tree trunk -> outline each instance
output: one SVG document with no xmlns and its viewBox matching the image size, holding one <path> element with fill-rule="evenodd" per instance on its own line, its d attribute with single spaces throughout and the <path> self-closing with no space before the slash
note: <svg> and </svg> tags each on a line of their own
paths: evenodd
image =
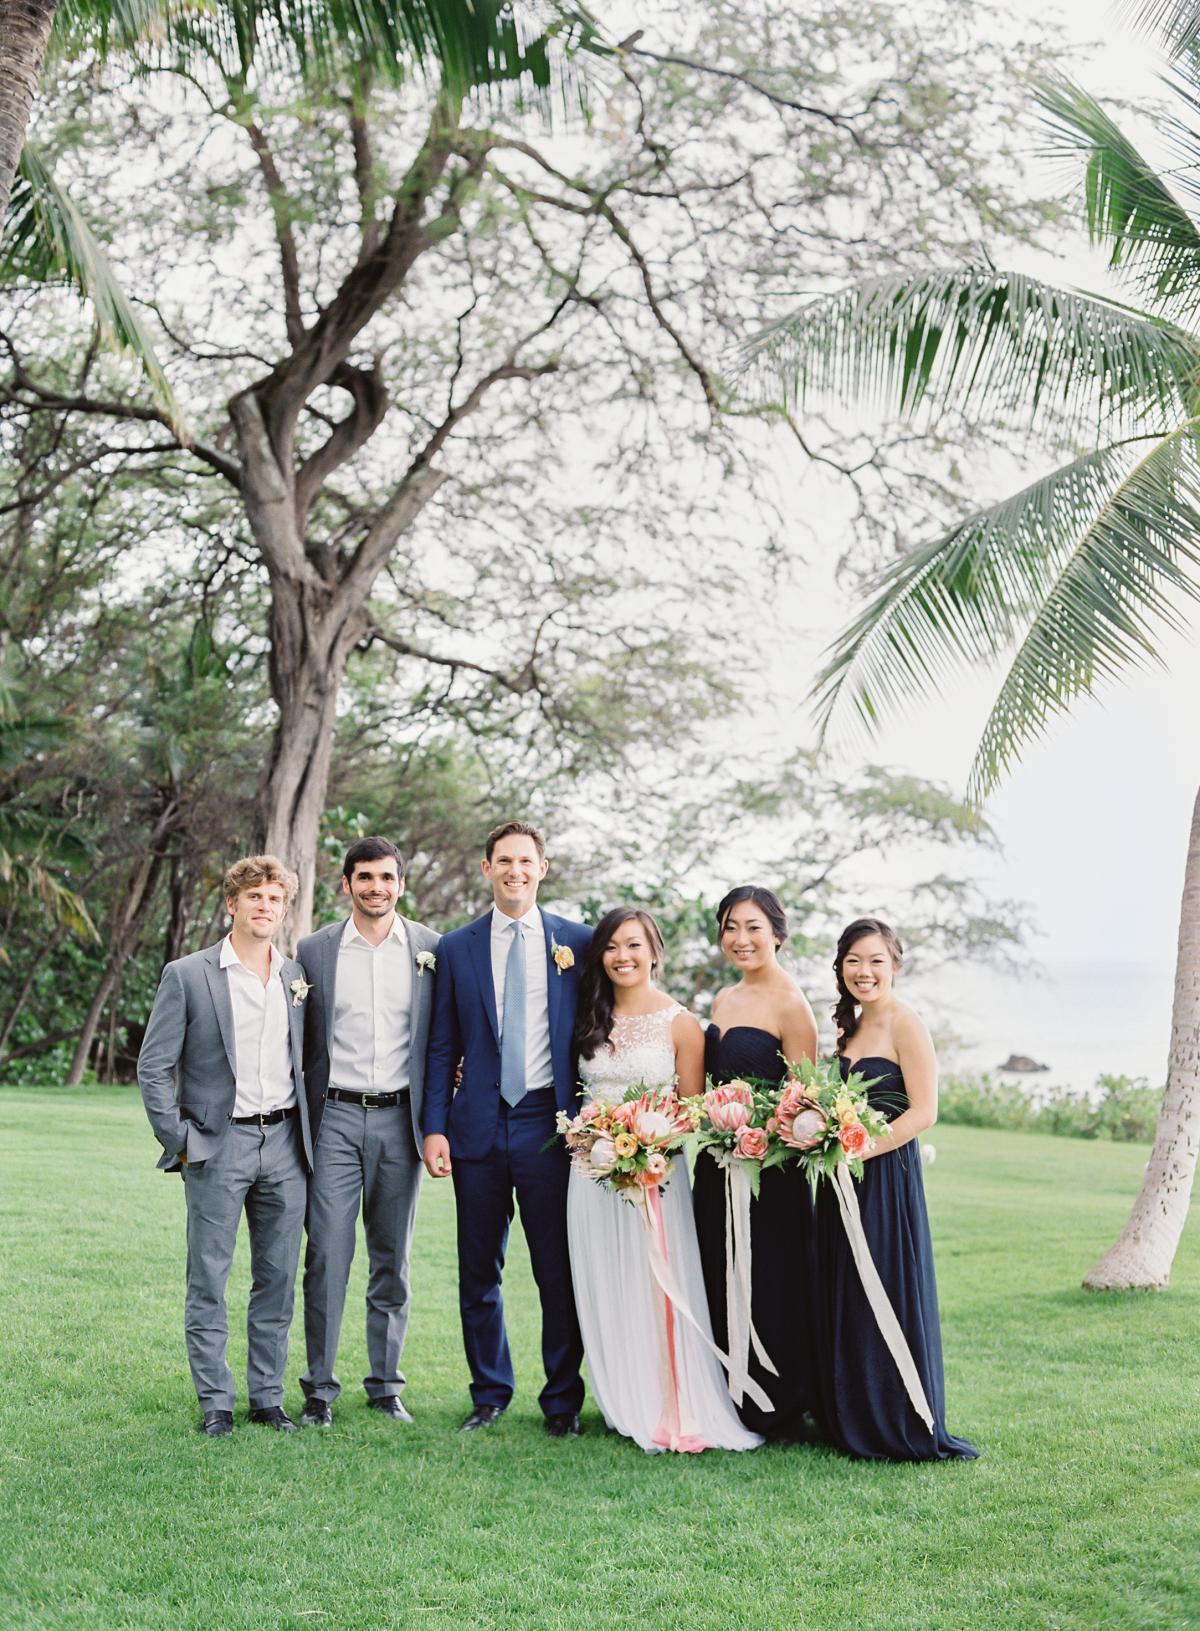
<svg viewBox="0 0 1200 1631">
<path fill-rule="evenodd" d="M 46 939 L 35 956 L 16 995 L 0 1030 L 0 1063 L 8 1057 L 8 1046 L 17 1021 L 27 1002 L 31 992 L 38 972 L 42 964 L 56 945 L 56 939 L 51 937 Z"/>
<path fill-rule="evenodd" d="M 256 846 L 279 857 L 299 875 L 299 891 L 282 933 L 289 950 L 311 929 L 319 832 L 329 777 L 338 698 L 349 654 L 367 626 L 361 607 L 348 617 L 336 608 L 334 595 L 310 581 L 274 583 L 271 613 L 272 645 L 271 669 L 272 687 L 279 713 L 269 754 L 263 765 L 256 797 Z"/>
<path fill-rule="evenodd" d="M 66 1079 L 66 1086 L 80 1085 L 105 1005 L 118 986 L 124 963 L 138 940 L 142 926 L 153 902 L 158 878 L 165 860 L 161 845 L 167 842 L 171 824 L 178 810 L 173 801 L 161 819 L 150 842 L 157 846 L 144 856 L 135 869 L 125 898 L 124 911 L 118 918 L 114 930 L 111 954 L 95 991 L 84 1020 Z"/>
<path fill-rule="evenodd" d="M 1121 1236 L 1085 1277 L 1083 1285 L 1091 1289 L 1157 1289 L 1166 1286 L 1181 1233 L 1186 1222 L 1200 1143 L 1200 792 L 1194 805 L 1182 899 L 1174 993 L 1168 1078 L 1151 1156 L 1138 1197 Z"/>
<path fill-rule="evenodd" d="M 6 0 L 0 7 L 0 224 L 7 214 L 15 172 L 25 142 L 27 129 L 58 0 Z"/>
</svg>

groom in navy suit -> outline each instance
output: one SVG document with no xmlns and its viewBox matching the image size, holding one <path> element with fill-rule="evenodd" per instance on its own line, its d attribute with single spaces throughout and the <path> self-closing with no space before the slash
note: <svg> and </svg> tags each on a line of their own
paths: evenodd
<svg viewBox="0 0 1200 1631">
<path fill-rule="evenodd" d="M 578 1086 L 571 1042 L 578 994 L 578 960 L 591 937 L 591 929 L 537 909 L 537 892 L 548 866 L 542 833 L 528 822 L 508 821 L 488 834 L 482 871 L 492 886 L 494 905 L 485 915 L 443 937 L 437 952 L 437 978 L 426 1065 L 423 1117 L 425 1166 L 434 1179 L 453 1175 L 457 1217 L 460 1310 L 474 1405 L 461 1430 L 488 1428 L 499 1419 L 515 1390 L 500 1283 L 515 1192 L 541 1302 L 543 1360 L 547 1381 L 539 1396 L 547 1432 L 556 1438 L 580 1433 L 582 1343 L 574 1306 L 566 1227 L 568 1156 L 562 1140 L 555 1137 L 555 1112 L 577 1108 Z M 454 1093 L 455 1071 L 461 1060 L 461 1085 Z"/>
</svg>

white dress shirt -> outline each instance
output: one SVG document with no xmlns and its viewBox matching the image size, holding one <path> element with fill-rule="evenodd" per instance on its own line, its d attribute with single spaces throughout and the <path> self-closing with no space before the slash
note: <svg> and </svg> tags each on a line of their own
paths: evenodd
<svg viewBox="0 0 1200 1631">
<path fill-rule="evenodd" d="M 235 1045 L 235 1099 L 232 1114 L 236 1117 L 264 1114 L 296 1104 L 296 1093 L 291 1054 L 288 1005 L 289 995 L 280 976 L 284 958 L 273 945 L 270 949 L 270 974 L 265 987 L 256 972 L 246 967 L 238 957 L 229 935 L 222 943 L 219 962 L 226 975 L 232 1010 Z"/>
<path fill-rule="evenodd" d="M 547 949 L 541 914 L 535 904 L 519 921 L 523 924 L 526 971 L 526 1060 L 525 1077 L 529 1092 L 553 1086 L 553 1068 L 549 1027 Z M 498 1026 L 503 1030 L 505 977 L 507 960 L 512 943 L 511 926 L 514 921 L 494 906 L 491 927 L 491 960 Z"/>
<path fill-rule="evenodd" d="M 413 957 L 402 917 L 396 915 L 389 933 L 376 947 L 358 931 L 352 917 L 347 919 L 339 943 L 335 979 L 329 1085 L 338 1090 L 369 1093 L 391 1093 L 410 1087 L 411 1020 L 413 995 Z"/>
</svg>

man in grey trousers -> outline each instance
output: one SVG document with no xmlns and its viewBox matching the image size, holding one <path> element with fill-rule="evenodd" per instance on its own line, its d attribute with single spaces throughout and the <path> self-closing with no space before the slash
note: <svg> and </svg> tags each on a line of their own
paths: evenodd
<svg viewBox="0 0 1200 1631">
<path fill-rule="evenodd" d="M 329 1427 L 341 1387 L 334 1369 L 361 1205 L 370 1265 L 366 1299 L 366 1333 L 369 1373 L 363 1380 L 369 1406 L 401 1424 L 413 1420 L 400 1397 L 405 1381 L 400 1365 L 410 1306 L 409 1253 L 422 1169 L 420 1128 L 426 1043 L 433 998 L 438 934 L 397 914 L 396 905 L 404 890 L 404 861 L 390 840 L 372 836 L 352 844 L 345 857 L 341 887 L 351 904 L 350 916 L 303 939 L 297 951 L 312 989 L 305 1011 L 305 1067 L 313 1119 L 314 1169 L 308 1204 L 304 1299 L 307 1369 L 300 1381 L 307 1402 L 300 1425 Z"/>
<path fill-rule="evenodd" d="M 296 1428 L 282 1408 L 284 1374 L 312 1148 L 302 1068 L 305 979 L 300 964 L 281 955 L 271 942 L 296 894 L 297 878 L 272 855 L 243 858 L 226 872 L 223 888 L 232 928 L 223 942 L 165 966 L 138 1060 L 138 1079 L 149 1120 L 164 1151 L 158 1167 L 183 1173 L 187 1210 L 186 1342 L 190 1368 L 203 1415 L 199 1430 L 214 1438 L 232 1432 L 235 1385 L 227 1360 L 228 1324 L 225 1291 L 243 1209 L 249 1226 L 252 1280 L 247 1317 L 249 1420 L 286 1432 Z"/>
</svg>

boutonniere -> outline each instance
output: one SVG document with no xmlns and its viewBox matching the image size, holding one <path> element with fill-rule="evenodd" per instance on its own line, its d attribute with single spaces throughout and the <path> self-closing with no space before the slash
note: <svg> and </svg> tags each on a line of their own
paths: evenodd
<svg viewBox="0 0 1200 1631">
<path fill-rule="evenodd" d="M 418 977 L 422 976 L 426 970 L 436 970 L 436 954 L 427 950 L 418 951 L 415 959 L 418 971 Z"/>
<path fill-rule="evenodd" d="M 551 954 L 559 976 L 565 971 L 573 967 L 575 963 L 575 956 L 571 947 L 558 944 L 552 933 L 551 944 Z"/>
<path fill-rule="evenodd" d="M 290 982 L 289 988 L 292 993 L 292 1007 L 298 1007 L 303 1003 L 313 986 L 301 977 Z"/>
</svg>

